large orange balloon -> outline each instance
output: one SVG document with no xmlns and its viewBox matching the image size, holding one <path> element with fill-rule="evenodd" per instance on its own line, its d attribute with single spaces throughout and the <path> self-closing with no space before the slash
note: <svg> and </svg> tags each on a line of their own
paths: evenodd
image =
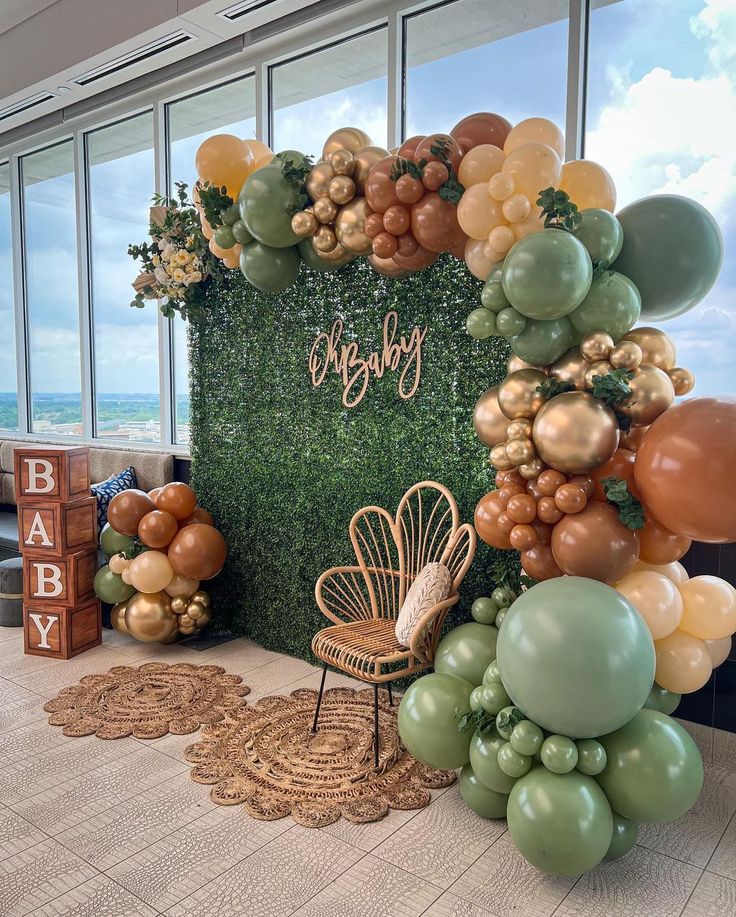
<svg viewBox="0 0 736 917">
<path fill-rule="evenodd" d="M 203 580 L 212 578 L 222 569 L 227 555 L 227 545 L 221 533 L 210 525 L 196 523 L 181 528 L 169 546 L 168 557 L 174 572 L 189 578 Z"/>
<path fill-rule="evenodd" d="M 113 530 L 121 534 L 132 536 L 138 535 L 138 526 L 142 517 L 156 509 L 152 500 L 144 491 L 136 489 L 128 489 L 117 494 L 112 498 L 108 507 L 107 519 Z"/>
<path fill-rule="evenodd" d="M 636 456 L 635 478 L 645 504 L 658 521 L 675 534 L 707 543 L 726 543 L 736 541 L 736 475 L 733 470 L 736 453 L 736 398 L 732 397 L 691 399 L 674 406 L 658 417 L 646 432 Z"/>
<path fill-rule="evenodd" d="M 487 112 L 478 112 L 465 117 L 454 126 L 450 133 L 459 143 L 465 153 L 481 144 L 491 144 L 503 149 L 505 141 L 511 129 L 511 125 L 506 119 L 499 115 Z"/>
<path fill-rule="evenodd" d="M 412 207 L 412 233 L 421 246 L 432 252 L 450 251 L 466 239 L 465 234 L 458 223 L 457 206 L 451 202 L 440 197 L 437 192 L 427 192 L 418 203 Z"/>
<path fill-rule="evenodd" d="M 506 509 L 499 500 L 499 491 L 490 492 L 481 498 L 475 509 L 474 524 L 479 537 L 485 542 L 493 547 L 501 549 L 511 549 L 512 545 L 508 535 L 500 530 L 497 525 L 498 516 Z"/>
<path fill-rule="evenodd" d="M 390 178 L 398 160 L 398 156 L 387 156 L 380 160 L 371 167 L 366 178 L 364 194 L 369 206 L 374 212 L 382 214 L 390 207 L 400 203 L 396 195 L 396 182 Z"/>
<path fill-rule="evenodd" d="M 415 162 L 419 163 L 422 159 L 428 162 L 442 162 L 447 159 L 456 173 L 459 168 L 464 151 L 456 139 L 452 135 L 437 133 L 428 136 L 418 143 L 414 155 Z M 441 144 L 444 149 L 443 154 L 433 153 L 431 148 L 437 148 Z"/>
<path fill-rule="evenodd" d="M 675 534 L 664 527 L 645 510 L 645 525 L 639 530 L 640 550 L 640 559 L 646 563 L 663 565 L 678 561 L 689 549 L 692 542 L 689 538 Z"/>
<path fill-rule="evenodd" d="M 169 513 L 177 520 L 182 520 L 194 513 L 197 501 L 196 495 L 190 486 L 182 482 L 171 482 L 163 487 L 156 501 L 156 509 Z"/>
<path fill-rule="evenodd" d="M 612 476 L 625 481 L 629 492 L 639 500 L 639 495 L 634 478 L 634 470 L 635 454 L 630 450 L 618 448 L 611 458 L 601 466 L 589 472 L 590 477 L 594 480 L 595 488 L 592 500 L 607 502 L 602 480 Z"/>
<path fill-rule="evenodd" d="M 145 546 L 157 549 L 166 547 L 171 541 L 178 530 L 177 520 L 170 512 L 155 510 L 143 516 L 138 525 L 138 536 Z"/>
<path fill-rule="evenodd" d="M 639 546 L 637 533 L 623 525 L 618 518 L 618 511 L 611 505 L 593 501 L 577 514 L 564 516 L 554 527 L 551 542 L 554 559 L 563 572 L 569 575 L 589 578 L 612 584 L 623 578 L 633 566 L 638 557 Z"/>
<path fill-rule="evenodd" d="M 237 198 L 243 184 L 255 164 L 253 155 L 247 143 L 233 135 L 227 134 L 218 134 L 206 139 L 198 148 L 195 159 L 196 168 L 201 181 L 206 181 L 218 188 L 224 186 L 231 197 Z"/>
</svg>

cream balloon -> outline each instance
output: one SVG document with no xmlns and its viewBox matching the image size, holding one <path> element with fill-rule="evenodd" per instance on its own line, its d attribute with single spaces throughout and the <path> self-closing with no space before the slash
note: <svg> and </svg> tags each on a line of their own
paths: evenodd
<svg viewBox="0 0 736 917">
<path fill-rule="evenodd" d="M 707 650 L 711 658 L 713 669 L 722 664 L 729 656 L 732 648 L 732 637 L 730 636 L 715 640 L 708 640 L 704 641 Z"/>
<path fill-rule="evenodd" d="M 532 142 L 546 145 L 553 149 L 560 159 L 564 156 L 565 144 L 562 132 L 555 123 L 545 118 L 533 117 L 524 120 L 515 125 L 508 134 L 504 143 L 503 152 L 507 155 L 522 145 Z"/>
<path fill-rule="evenodd" d="M 679 562 L 675 561 L 664 565 L 653 565 L 638 559 L 631 572 L 643 571 L 647 570 L 662 574 L 672 581 L 678 587 L 683 583 L 688 582 L 689 576 L 683 565 Z"/>
<path fill-rule="evenodd" d="M 683 612 L 680 629 L 702 640 L 718 640 L 732 635 L 736 630 L 736 590 L 726 581 L 714 576 L 705 575 L 694 577 L 679 587 L 683 602 Z"/>
<path fill-rule="evenodd" d="M 535 232 L 541 231 L 544 227 L 544 220 L 541 218 L 542 212 L 541 208 L 532 203 L 529 215 L 524 219 L 518 222 L 512 221 L 511 226 L 517 241 L 522 238 Z"/>
<path fill-rule="evenodd" d="M 467 188 L 480 182 L 488 182 L 492 176 L 500 172 L 505 158 L 503 151 L 497 146 L 490 144 L 480 144 L 468 152 L 463 158 L 458 169 L 458 180 Z"/>
<path fill-rule="evenodd" d="M 181 596 L 188 597 L 199 589 L 200 581 L 196 579 L 185 577 L 179 574 L 174 573 L 169 582 L 163 589 L 172 598 Z"/>
<path fill-rule="evenodd" d="M 678 629 L 663 639 L 655 642 L 656 662 L 655 680 L 661 687 L 673 692 L 683 694 L 698 690 L 705 685 L 710 677 L 713 667 L 705 642 Z"/>
<path fill-rule="evenodd" d="M 598 208 L 613 212 L 616 201 L 616 192 L 614 183 L 609 173 L 601 165 L 589 160 L 574 160 L 564 164 L 558 188 L 567 192 L 571 201 L 577 205 L 580 210 L 591 208 Z"/>
<path fill-rule="evenodd" d="M 654 640 L 662 639 L 676 630 L 682 617 L 683 607 L 682 599 L 675 584 L 663 574 L 647 570 L 631 572 L 616 584 L 615 588 L 630 601 L 644 620 Z"/>
<path fill-rule="evenodd" d="M 525 143 L 514 150 L 506 158 L 502 171 L 512 175 L 514 179 L 514 190 L 527 196 L 532 204 L 535 204 L 541 191 L 551 186 L 558 188 L 562 171 L 562 163 L 556 152 L 547 145 L 539 143 Z"/>
<path fill-rule="evenodd" d="M 130 584 L 140 593 L 156 593 L 162 591 L 169 583 L 173 575 L 173 570 L 166 554 L 158 551 L 147 551 L 138 555 L 132 560 L 127 572 Z"/>
<path fill-rule="evenodd" d="M 505 224 L 501 203 L 489 197 L 487 184 L 481 183 L 472 186 L 466 190 L 457 206 L 457 219 L 461 228 L 470 238 L 487 240 L 489 233 L 497 226 Z"/>
<path fill-rule="evenodd" d="M 464 258 L 466 265 L 472 274 L 477 278 L 484 281 L 487 279 L 491 269 L 498 259 L 494 252 L 490 252 L 490 257 L 486 254 L 487 240 L 478 240 L 469 238 L 465 245 L 464 254 Z"/>
</svg>

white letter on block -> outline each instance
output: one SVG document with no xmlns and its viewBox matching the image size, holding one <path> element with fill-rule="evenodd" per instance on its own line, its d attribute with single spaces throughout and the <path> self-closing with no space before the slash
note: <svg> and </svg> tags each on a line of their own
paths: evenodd
<svg viewBox="0 0 736 917">
<path fill-rule="evenodd" d="M 42 614 L 31 613 L 29 616 L 33 621 L 37 628 L 41 639 L 38 645 L 38 648 L 46 648 L 51 649 L 47 639 L 48 634 L 52 626 L 58 621 L 58 617 L 51 615 L 47 616 L 47 622 L 45 627 L 42 625 Z"/>
<path fill-rule="evenodd" d="M 37 571 L 38 584 L 34 596 L 47 598 L 59 596 L 63 590 L 61 579 L 61 569 L 55 564 L 35 562 L 34 565 Z M 51 586 L 50 590 L 45 587 Z"/>
<path fill-rule="evenodd" d="M 55 484 L 52 474 L 53 467 L 50 461 L 44 459 L 26 458 L 25 461 L 28 466 L 28 485 L 26 493 L 43 494 L 51 492 L 55 488 Z M 39 486 L 39 480 L 44 482 L 44 486 Z"/>
<path fill-rule="evenodd" d="M 50 539 L 39 512 L 36 512 L 27 538 L 24 544 L 34 545 L 36 536 L 40 536 L 41 539 L 40 544 L 44 546 L 53 546 L 53 542 Z"/>
</svg>

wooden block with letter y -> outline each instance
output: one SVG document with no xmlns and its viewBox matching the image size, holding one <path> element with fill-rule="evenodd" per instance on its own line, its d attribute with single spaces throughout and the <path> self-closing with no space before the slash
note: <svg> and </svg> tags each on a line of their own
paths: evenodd
<svg viewBox="0 0 736 917">
<path fill-rule="evenodd" d="M 68 659 L 101 643 L 101 610 L 99 600 L 93 599 L 76 608 L 71 608 L 25 602 L 23 611 L 24 623 L 24 650 L 26 654 L 37 655 L 60 659 Z"/>
</svg>

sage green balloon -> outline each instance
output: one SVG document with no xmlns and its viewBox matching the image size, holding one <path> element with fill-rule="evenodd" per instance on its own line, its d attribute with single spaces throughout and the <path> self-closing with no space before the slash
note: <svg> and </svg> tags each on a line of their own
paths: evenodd
<svg viewBox="0 0 736 917">
<path fill-rule="evenodd" d="M 499 609 L 497 603 L 490 597 L 483 596 L 475 600 L 471 607 L 471 614 L 474 620 L 479 623 L 488 625 L 494 623 L 496 615 Z"/>
<path fill-rule="evenodd" d="M 524 237 L 514 244 L 504 260 L 502 276 L 503 289 L 511 305 L 528 318 L 539 320 L 549 320 L 558 319 L 570 313 L 583 301 L 591 285 L 593 271 L 591 259 L 584 245 L 571 233 L 558 229 L 546 229 Z"/>
<path fill-rule="evenodd" d="M 557 735 L 550 735 L 544 741 L 541 748 L 541 761 L 546 768 L 556 774 L 563 774 L 572 771 L 578 763 L 578 752 L 575 742 L 567 736 Z"/>
<path fill-rule="evenodd" d="M 284 161 L 297 168 L 302 169 L 311 169 L 313 164 L 309 160 L 304 153 L 297 150 L 287 149 L 276 154 L 277 158 Z"/>
<path fill-rule="evenodd" d="M 484 673 L 482 685 L 485 686 L 496 684 L 501 684 L 501 678 L 496 659 L 489 664 Z"/>
<path fill-rule="evenodd" d="M 434 667 L 435 672 L 454 675 L 467 680 L 473 686 L 479 686 L 482 682 L 484 673 L 489 664 L 496 658 L 497 629 L 491 625 L 484 625 L 473 621 L 455 627 L 442 639 L 436 651 Z"/>
<path fill-rule="evenodd" d="M 113 605 L 125 601 L 134 595 L 136 591 L 134 587 L 127 584 L 123 581 L 121 576 L 112 572 L 108 565 L 104 565 L 98 569 L 94 579 L 94 591 L 98 598 L 105 602 Z"/>
<path fill-rule="evenodd" d="M 423 677 L 412 683 L 403 696 L 398 710 L 398 729 L 401 740 L 410 753 L 420 762 L 437 769 L 452 769 L 464 766 L 469 760 L 469 748 L 473 732 L 470 726 L 460 732 L 458 725 L 459 718 L 469 711 L 469 700 L 473 687 L 468 681 L 453 675 L 433 673 Z"/>
<path fill-rule="evenodd" d="M 505 818 L 506 812 L 508 795 L 499 793 L 483 785 L 473 771 L 472 767 L 469 763 L 462 769 L 459 781 L 460 792 L 463 800 L 476 814 L 484 818 L 491 819 Z"/>
<path fill-rule="evenodd" d="M 240 219 L 240 211 L 237 202 L 235 202 L 220 213 L 220 217 L 223 223 L 224 224 L 231 227 Z"/>
<path fill-rule="evenodd" d="M 470 708 L 472 712 L 477 712 L 484 709 L 482 702 L 483 694 L 483 685 L 475 687 L 471 693 L 469 701 Z"/>
<path fill-rule="evenodd" d="M 236 241 L 234 234 L 230 226 L 226 225 L 221 225 L 215 231 L 214 236 L 214 240 L 217 245 L 224 249 L 230 249 L 235 245 Z"/>
<path fill-rule="evenodd" d="M 248 230 L 244 222 L 240 218 L 232 225 L 231 230 L 235 241 L 241 244 L 246 244 L 253 241 L 253 237 Z"/>
<path fill-rule="evenodd" d="M 527 320 L 522 314 L 512 307 L 508 307 L 501 310 L 496 317 L 496 329 L 498 334 L 505 337 L 509 337 L 523 333 L 526 326 Z"/>
<path fill-rule="evenodd" d="M 517 781 L 502 771 L 498 764 L 498 751 L 506 744 L 506 740 L 494 729 L 486 733 L 476 732 L 473 736 L 469 747 L 470 763 L 476 776 L 484 786 L 498 793 L 509 794 L 515 783 Z"/>
<path fill-rule="evenodd" d="M 466 319 L 466 329 L 469 335 L 477 340 L 484 340 L 494 334 L 496 329 L 496 315 L 488 309 L 481 307 L 473 310 L 469 313 Z"/>
<path fill-rule="evenodd" d="M 602 772 L 606 765 L 607 757 L 604 747 L 597 741 L 593 739 L 583 739 L 576 742 L 578 757 L 576 767 L 580 772 L 590 776 L 595 776 Z"/>
<path fill-rule="evenodd" d="M 656 710 L 667 715 L 671 715 L 680 704 L 682 695 L 674 692 L 671 692 L 663 688 L 655 682 L 649 695 L 644 704 L 645 708 Z"/>
<path fill-rule="evenodd" d="M 499 750 L 497 757 L 498 764 L 501 771 L 510 777 L 518 779 L 527 773 L 531 768 L 533 761 L 531 756 L 522 755 L 514 749 L 509 740 Z"/>
<path fill-rule="evenodd" d="M 640 710 L 649 693 L 654 676 L 655 656 L 651 635 L 643 619 L 625 597 L 611 587 L 597 581 L 579 577 L 566 576 L 544 581 L 523 592 L 510 608 L 499 633 L 497 655 L 503 683 L 514 703 L 534 722 L 549 732 L 576 738 L 590 738 L 612 731 L 626 723 Z"/>
<path fill-rule="evenodd" d="M 639 824 L 624 817 L 612 810 L 613 826 L 613 831 L 611 843 L 604 859 L 607 861 L 618 859 L 626 854 L 632 849 L 636 842 L 639 831 Z"/>
<path fill-rule="evenodd" d="M 280 164 L 271 164 L 258 169 L 247 178 L 239 194 L 238 201 L 241 217 L 249 231 L 256 240 L 272 248 L 285 248 L 296 245 L 300 238 L 291 229 L 292 214 L 302 208 L 303 202 L 296 188 L 285 179 L 282 173 Z"/>
<path fill-rule="evenodd" d="M 494 716 L 510 703 L 510 699 L 502 684 L 498 683 L 492 683 L 490 684 L 483 684 L 480 688 L 480 703 L 484 710 L 490 715 Z"/>
<path fill-rule="evenodd" d="M 641 298 L 635 285 L 627 276 L 608 269 L 593 280 L 589 293 L 581 304 L 570 314 L 569 319 L 575 333 L 580 338 L 593 331 L 606 331 L 616 342 L 625 335 L 638 321 L 641 310 Z"/>
<path fill-rule="evenodd" d="M 129 536 L 116 532 L 108 522 L 103 527 L 100 534 L 100 547 L 108 558 L 115 554 L 131 552 L 134 548 L 135 544 L 135 539 Z"/>
<path fill-rule="evenodd" d="M 331 261 L 324 259 L 315 251 L 310 238 L 306 238 L 299 242 L 297 248 L 302 259 L 309 268 L 317 271 L 326 273 L 339 270 L 355 259 L 356 256 L 346 250 L 344 256 L 337 260 Z"/>
<path fill-rule="evenodd" d="M 550 875 L 573 876 L 590 870 L 603 860 L 611 844 L 613 824 L 611 810 L 604 794 L 593 778 L 574 771 L 562 775 L 555 774 L 543 767 L 537 767 L 516 782 L 510 793 L 507 809 L 508 828 L 513 841 L 525 859 L 538 869 Z"/>
<path fill-rule="evenodd" d="M 633 821 L 648 823 L 659 823 L 674 820 L 689 810 L 697 799 L 703 785 L 703 765 L 699 750 L 690 735 L 672 718 L 655 710 L 643 709 L 625 726 L 599 738 L 607 753 L 607 766 L 596 779 L 606 794 L 613 809 Z"/>
<path fill-rule="evenodd" d="M 537 725 L 529 720 L 523 720 L 513 727 L 509 740 L 513 748 L 520 754 L 528 756 L 532 756 L 538 754 L 542 746 L 544 739 L 544 734 L 542 729 Z"/>
<path fill-rule="evenodd" d="M 486 282 L 481 292 L 481 302 L 483 307 L 497 313 L 511 306 L 504 292 L 500 278 L 491 280 L 490 278 Z"/>
<path fill-rule="evenodd" d="M 648 196 L 632 203 L 616 214 L 624 230 L 624 245 L 614 264 L 615 269 L 629 277 L 639 289 L 642 300 L 641 319 L 651 323 L 682 315 L 700 302 L 715 284 L 723 263 L 723 241 L 719 227 L 712 215 L 702 206 L 689 198 L 668 194 Z"/>
<path fill-rule="evenodd" d="M 508 610 L 508 606 L 500 609 L 497 615 L 495 624 L 498 630 L 501 626 Z"/>
<path fill-rule="evenodd" d="M 509 343 L 514 353 L 522 359 L 534 365 L 544 365 L 554 362 L 568 350 L 573 342 L 573 330 L 568 318 L 564 317 L 550 321 L 540 321 L 528 319 L 522 332 L 509 338 Z"/>
<path fill-rule="evenodd" d="M 605 269 L 611 265 L 620 254 L 624 238 L 623 229 L 617 218 L 608 211 L 597 208 L 589 208 L 581 211 L 581 222 L 575 230 L 575 236 L 582 242 L 589 254 L 594 267 Z"/>
<path fill-rule="evenodd" d="M 240 256 L 240 269 L 247 280 L 257 289 L 263 292 L 281 292 L 293 284 L 298 276 L 301 260 L 296 248 L 273 248 L 256 241 L 243 246 Z"/>
</svg>

